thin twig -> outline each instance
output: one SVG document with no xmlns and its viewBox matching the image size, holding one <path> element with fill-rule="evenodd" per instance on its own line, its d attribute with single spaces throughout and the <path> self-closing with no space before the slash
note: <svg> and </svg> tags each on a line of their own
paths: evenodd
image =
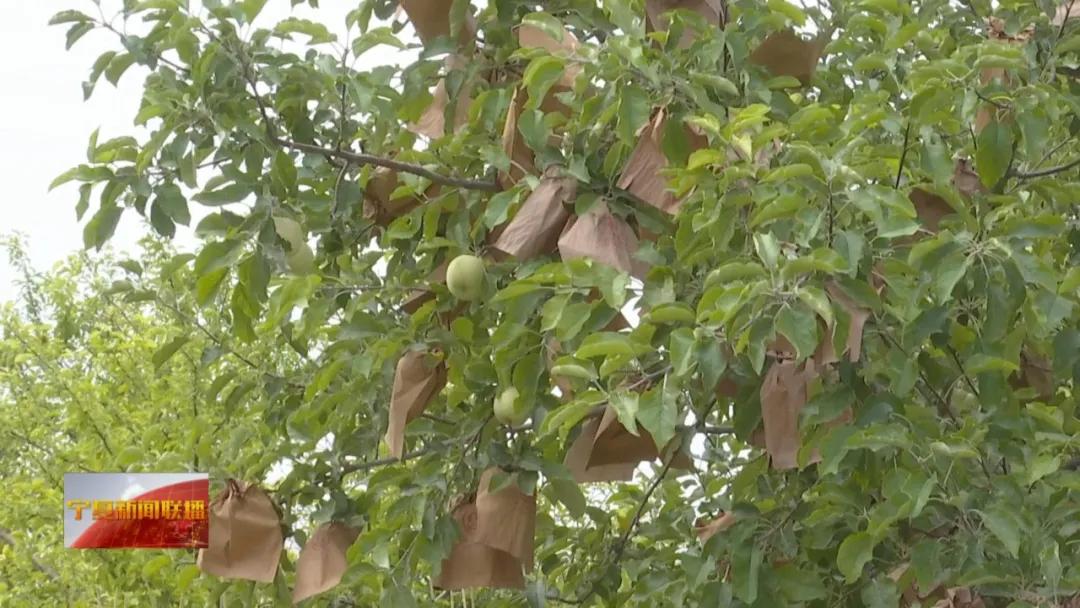
<svg viewBox="0 0 1080 608">
<path fill-rule="evenodd" d="M 911 122 L 909 118 L 904 134 L 902 153 L 899 160 L 899 164 L 894 185 L 894 189 L 899 189 L 903 171 L 909 146 L 909 140 L 911 128 Z"/>
<path fill-rule="evenodd" d="M 1065 164 L 1037 171 L 1023 172 L 1012 171 L 1010 176 L 1019 179 L 1030 179 L 1049 176 L 1072 169 L 1080 165 L 1080 157 Z"/>
<path fill-rule="evenodd" d="M 283 147 L 345 161 L 359 166 L 368 165 L 386 168 L 423 177 L 436 184 L 473 190 L 493 192 L 501 191 L 501 186 L 494 180 L 476 180 L 442 175 L 419 165 L 364 153 L 358 153 L 297 142 L 278 136 L 275 131 L 275 125 L 258 91 L 256 81 L 249 66 L 243 66 L 245 70 L 245 77 L 252 90 L 251 94 L 263 119 L 268 139 L 274 144 Z"/>
</svg>

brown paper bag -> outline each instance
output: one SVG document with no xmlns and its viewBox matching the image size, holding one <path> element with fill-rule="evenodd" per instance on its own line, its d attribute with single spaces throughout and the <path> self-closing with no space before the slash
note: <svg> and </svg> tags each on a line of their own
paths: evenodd
<svg viewBox="0 0 1080 608">
<path fill-rule="evenodd" d="M 1025 346 L 1020 352 L 1020 369 L 1009 378 L 1010 384 L 1015 388 L 1031 387 L 1035 389 L 1040 398 L 1046 400 L 1051 398 L 1056 393 L 1052 363 L 1049 359 Z"/>
<path fill-rule="evenodd" d="M 576 37 L 564 28 L 562 40 L 556 39 L 537 27 L 527 24 L 522 24 L 517 28 L 519 46 L 523 48 L 533 48 L 544 49 L 550 54 L 559 56 L 565 59 L 572 58 L 576 53 L 580 45 Z M 568 61 L 563 75 L 560 80 L 555 86 L 562 90 L 569 90 L 573 88 L 575 80 L 582 70 L 582 65 L 573 61 Z"/>
<path fill-rule="evenodd" d="M 639 462 L 627 462 L 589 467 L 588 462 L 600 423 L 600 417 L 592 417 L 585 422 L 578 436 L 572 444 L 565 457 L 564 463 L 570 471 L 577 483 L 617 481 L 631 481 Z"/>
<path fill-rule="evenodd" d="M 419 351 L 408 351 L 398 360 L 391 398 L 388 429 L 385 437 L 391 456 L 400 459 L 404 451 L 404 436 L 406 424 L 422 414 L 433 397 L 440 392 L 446 383 L 447 371 L 445 362 L 439 361 L 433 365 L 428 362 L 427 352 Z"/>
<path fill-rule="evenodd" d="M 559 239 L 558 248 L 562 259 L 566 260 L 587 257 L 628 273 L 641 279 L 648 272 L 648 264 L 634 258 L 639 245 L 637 237 L 626 221 L 610 212 L 605 201 L 597 201 L 587 213 L 573 221 Z"/>
<path fill-rule="evenodd" d="M 510 159 L 511 164 L 508 172 L 499 174 L 499 183 L 505 189 L 509 189 L 527 174 L 536 174 L 533 151 L 527 145 L 518 130 L 518 120 L 524 108 L 528 96 L 523 88 L 517 88 L 513 93 L 505 122 L 501 140 L 503 150 Z"/>
<path fill-rule="evenodd" d="M 638 198 L 672 215 L 676 214 L 683 200 L 668 189 L 668 178 L 662 172 L 669 167 L 668 160 L 662 150 L 661 143 L 667 117 L 665 108 L 655 110 L 651 119 L 638 133 L 638 142 L 624 168 L 618 182 L 618 187 L 626 190 Z M 684 129 L 692 151 L 706 147 L 708 143 L 707 138 L 689 128 Z"/>
<path fill-rule="evenodd" d="M 799 415 L 807 400 L 807 389 L 809 382 L 818 375 L 812 358 L 800 364 L 790 360 L 774 362 L 767 371 L 760 390 L 761 411 L 764 434 L 765 446 L 774 469 L 785 470 L 799 467 L 797 457 L 802 444 L 799 426 Z"/>
<path fill-rule="evenodd" d="M 775 76 L 790 76 L 798 79 L 804 87 L 809 85 L 825 46 L 825 41 L 817 40 L 805 40 L 791 30 L 783 30 L 769 35 L 750 55 L 750 61 L 765 68 Z"/>
<path fill-rule="evenodd" d="M 408 17 L 421 41 L 426 44 L 441 36 L 451 36 L 451 30 L 450 13 L 454 0 L 399 0 L 401 7 Z M 469 13 L 459 38 L 459 44 L 470 44 L 475 37 L 477 28 L 475 18 Z"/>
<path fill-rule="evenodd" d="M 432 139 L 436 139 L 443 136 L 446 132 L 445 118 L 447 105 L 451 102 L 446 86 L 445 79 L 440 79 L 433 92 L 433 100 L 417 122 L 406 126 L 410 131 Z M 459 90 L 454 111 L 454 128 L 455 132 L 460 130 L 467 125 L 474 86 L 473 82 L 465 82 Z M 449 55 L 445 62 L 448 71 L 464 69 L 467 65 L 468 58 L 458 55 Z"/>
<path fill-rule="evenodd" d="M 1067 0 L 1058 6 L 1052 24 L 1059 27 L 1068 20 L 1080 18 L 1080 5 L 1076 5 L 1078 0 Z"/>
<path fill-rule="evenodd" d="M 573 202 L 577 189 L 577 178 L 563 176 L 561 167 L 549 166 L 537 187 L 522 204 L 494 244 L 494 248 L 520 261 L 526 261 L 542 255 L 552 253 L 557 249 L 559 236 L 570 215 L 567 205 Z"/>
<path fill-rule="evenodd" d="M 857 362 L 861 356 L 862 335 L 865 324 L 871 315 L 871 311 L 861 307 L 837 286 L 839 285 L 831 281 L 826 286 L 826 290 L 830 297 L 840 305 L 850 317 L 845 351 L 850 361 Z M 824 335 L 831 337 L 822 341 L 832 347 L 831 330 Z M 826 363 L 821 359 L 816 359 L 819 368 Z"/>
<path fill-rule="evenodd" d="M 296 604 L 305 599 L 331 589 L 339 584 L 347 568 L 346 552 L 359 535 L 359 530 L 340 522 L 330 522 L 319 527 L 302 548 L 296 566 L 296 577 L 293 592 L 293 603 Z"/>
<path fill-rule="evenodd" d="M 1028 43 L 1034 33 L 1034 26 L 1030 26 L 1013 36 L 1006 33 L 1004 20 L 992 17 L 987 21 L 987 38 L 1008 44 L 1021 45 Z M 1002 120 L 1012 120 L 1008 112 L 989 103 L 983 102 L 978 110 L 975 123 L 975 132 L 978 133 L 996 117 Z M 1013 76 L 1005 68 L 995 67 L 993 68 L 982 68 L 980 75 L 980 85 L 985 86 L 996 80 L 1000 80 L 1003 87 L 1013 87 L 1015 83 Z"/>
<path fill-rule="evenodd" d="M 374 171 L 366 185 L 363 203 L 363 216 L 380 226 L 386 227 L 394 220 L 407 214 L 424 203 L 425 198 L 429 199 L 438 195 L 440 189 L 437 184 L 433 184 L 426 189 L 422 197 L 418 195 L 405 195 L 394 198 L 393 194 L 400 184 L 398 172 L 389 168 L 379 167 Z"/>
<path fill-rule="evenodd" d="M 449 556 L 443 560 L 440 573 L 434 582 L 434 588 L 445 590 L 456 590 L 481 587 L 490 588 L 524 589 L 525 585 L 520 562 L 509 554 L 475 541 L 478 525 L 478 515 L 474 497 L 467 497 L 456 505 L 452 512 L 453 517 L 461 528 L 462 535 L 453 547 Z"/>
<path fill-rule="evenodd" d="M 735 513 L 725 512 L 720 517 L 706 522 L 699 522 L 695 527 L 695 533 L 701 542 L 704 543 L 717 534 L 726 530 L 733 526 L 736 521 Z"/>
<path fill-rule="evenodd" d="M 670 20 L 665 16 L 668 12 L 678 9 L 694 11 L 701 15 L 704 20 L 720 28 L 725 27 L 725 17 L 723 0 L 646 0 L 645 4 L 646 16 L 646 32 L 667 30 Z M 683 32 L 679 45 L 680 48 L 686 48 L 694 42 L 694 32 L 688 29 Z"/>
<path fill-rule="evenodd" d="M 283 545 L 280 517 L 270 497 L 260 487 L 231 479 L 227 482 L 225 490 L 214 498 L 209 507 L 209 547 L 200 550 L 197 559 L 197 566 L 206 573 L 224 578 L 241 579 L 267 583 L 274 581 Z"/>
<path fill-rule="evenodd" d="M 402 309 L 409 314 L 413 314 L 423 305 L 435 297 L 434 292 L 428 288 L 421 288 L 413 291 L 402 304 Z M 427 278 L 429 284 L 440 283 L 445 283 L 447 270 L 449 262 L 444 260 Z"/>
<path fill-rule="evenodd" d="M 526 572 L 532 572 L 534 565 L 534 545 L 536 510 L 536 496 L 523 493 L 515 482 L 493 493 L 489 491 L 491 481 L 498 469 L 489 467 L 481 476 L 476 498 L 477 522 L 475 541 L 497 550 L 505 552 L 521 563 Z"/>
<path fill-rule="evenodd" d="M 653 461 L 660 458 L 661 454 L 653 438 L 645 429 L 638 425 L 638 435 L 634 435 L 618 421 L 616 411 L 609 406 L 605 410 L 596 431 L 589 457 L 586 463 L 586 470 L 598 466 L 621 464 L 636 464 L 646 461 Z M 684 452 L 680 451 L 673 456 L 671 468 L 678 469 L 693 469 L 693 462 Z"/>
</svg>

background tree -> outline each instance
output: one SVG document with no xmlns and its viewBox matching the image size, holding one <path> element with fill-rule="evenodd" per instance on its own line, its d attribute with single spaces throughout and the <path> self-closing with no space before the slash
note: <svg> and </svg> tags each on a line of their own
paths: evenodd
<svg viewBox="0 0 1080 608">
<path fill-rule="evenodd" d="M 184 313 L 195 324 L 215 323 L 229 348 L 252 351 L 250 397 L 238 399 L 219 428 L 192 416 L 206 449 L 199 463 L 216 474 L 260 481 L 281 458 L 293 464 L 273 493 L 301 545 L 313 523 L 342 519 L 361 528 L 342 585 L 318 601 L 404 606 L 437 601 L 429 586 L 457 536 L 448 500 L 477 488 L 479 473 L 492 464 L 512 473 L 508 481 L 538 495 L 535 564 L 523 599 L 586 605 L 1057 605 L 1078 591 L 1075 385 L 1080 373 L 1078 315 L 1075 51 L 1072 6 L 1010 2 L 826 2 L 801 8 L 786 2 L 521 1 L 404 3 L 423 43 L 415 63 L 357 70 L 354 61 L 382 45 L 412 45 L 390 0 L 362 1 L 348 17 L 348 40 L 307 19 L 260 23 L 261 1 L 185 3 L 129 1 L 114 19 L 67 10 L 53 20 L 69 26 L 69 44 L 98 27 L 117 33 L 122 46 L 96 61 L 86 91 L 103 75 L 114 80 L 136 62 L 151 69 L 137 123 L 151 130 L 147 140 L 91 138 L 88 162 L 56 180 L 82 182 L 77 212 L 86 216 L 86 244 L 100 248 L 122 218 L 144 217 L 162 237 L 191 222 L 190 204 L 209 211 L 194 229 L 204 240 L 198 255 L 173 257 L 167 292 L 199 308 Z M 579 430 L 607 407 L 623 430 L 674 446 L 630 483 L 578 488 L 562 462 Z M 445 364 L 446 386 L 407 427 L 402 463 L 382 449 L 396 365 L 408 349 L 434 352 Z M 556 244 L 502 239 L 537 191 L 568 177 L 537 218 L 570 217 Z M 462 252 L 485 255 L 484 297 L 463 304 L 450 295 L 440 277 L 441 266 Z M 516 431 L 492 423 L 492 401 L 511 385 L 533 410 L 532 424 Z M 246 593 L 261 602 L 287 600 L 288 560 L 273 586 L 197 582 L 235 599 Z M 520 592 L 481 591 L 485 606 L 521 604 Z M 131 293 L 156 298 L 162 283 L 145 276 L 131 278 Z M 641 321 L 619 331 L 610 324 L 630 302 Z M 675 466 L 690 445 L 695 458 L 689 470 Z M 215 384 L 232 372 L 212 369 L 204 378 Z M 694 522 L 723 515 L 710 526 L 695 535 Z"/>
</svg>

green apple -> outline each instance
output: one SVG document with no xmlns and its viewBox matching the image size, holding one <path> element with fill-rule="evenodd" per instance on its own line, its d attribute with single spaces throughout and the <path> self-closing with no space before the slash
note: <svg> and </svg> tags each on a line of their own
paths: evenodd
<svg viewBox="0 0 1080 608">
<path fill-rule="evenodd" d="M 485 270 L 484 262 L 480 258 L 470 255 L 460 255 L 453 259 L 447 267 L 446 284 L 450 292 L 457 298 L 464 301 L 472 301 L 480 298 L 483 293 Z"/>
<path fill-rule="evenodd" d="M 307 244 L 302 242 L 290 252 L 287 255 L 286 260 L 289 267 L 292 272 L 298 275 L 303 275 L 310 274 L 314 269 L 314 254 L 311 248 Z"/>
<path fill-rule="evenodd" d="M 519 391 L 513 386 L 502 391 L 494 401 L 494 414 L 496 418 L 500 423 L 514 427 L 522 425 L 530 416 L 531 410 L 521 397 Z"/>
<path fill-rule="evenodd" d="M 306 235 L 300 224 L 294 220 L 286 217 L 273 217 L 276 232 L 289 244 L 292 250 L 299 249 L 301 245 L 306 243 Z"/>
</svg>

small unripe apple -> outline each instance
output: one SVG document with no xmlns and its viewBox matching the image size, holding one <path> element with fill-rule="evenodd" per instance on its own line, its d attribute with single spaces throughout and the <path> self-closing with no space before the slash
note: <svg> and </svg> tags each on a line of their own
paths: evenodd
<svg viewBox="0 0 1080 608">
<path fill-rule="evenodd" d="M 448 290 L 457 298 L 464 301 L 472 301 L 480 298 L 483 293 L 485 270 L 484 262 L 480 258 L 470 255 L 460 255 L 452 260 L 447 268 L 446 283 Z"/>
<path fill-rule="evenodd" d="M 306 244 L 306 236 L 304 231 L 300 224 L 294 220 L 286 217 L 273 217 L 276 232 L 289 244 L 292 250 L 299 249 L 301 244 Z"/>
<path fill-rule="evenodd" d="M 292 272 L 298 275 L 303 275 L 310 274 L 314 269 L 314 254 L 311 248 L 307 244 L 302 242 L 300 245 L 287 254 L 286 260 L 289 267 Z"/>
<path fill-rule="evenodd" d="M 497 420 L 502 424 L 514 427 L 519 426 L 525 422 L 531 414 L 530 410 L 520 397 L 519 391 L 513 386 L 502 391 L 498 397 L 494 400 L 494 414 Z"/>
</svg>

